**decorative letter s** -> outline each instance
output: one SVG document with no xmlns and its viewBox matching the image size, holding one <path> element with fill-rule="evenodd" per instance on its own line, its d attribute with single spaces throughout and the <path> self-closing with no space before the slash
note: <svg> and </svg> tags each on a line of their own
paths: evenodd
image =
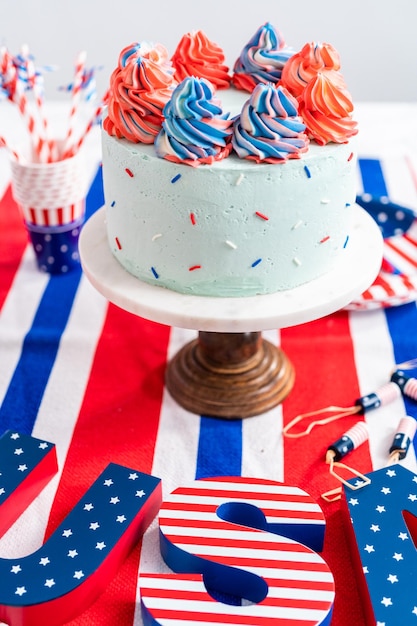
<svg viewBox="0 0 417 626">
<path fill-rule="evenodd" d="M 324 517 L 320 508 L 309 495 L 300 489 L 269 480 L 237 477 L 221 477 L 201 480 L 175 490 L 163 504 L 160 513 L 160 541 L 162 557 L 177 574 L 141 574 L 139 582 L 141 590 L 142 614 L 146 626 L 155 626 L 167 623 L 197 626 L 203 623 L 228 623 L 257 626 L 290 623 L 327 626 L 330 622 L 334 598 L 334 584 L 332 575 L 327 565 L 315 550 L 321 550 L 324 536 Z M 218 601 L 219 594 L 227 594 L 227 603 Z M 239 604 L 233 603 L 231 596 L 239 597 Z"/>
</svg>

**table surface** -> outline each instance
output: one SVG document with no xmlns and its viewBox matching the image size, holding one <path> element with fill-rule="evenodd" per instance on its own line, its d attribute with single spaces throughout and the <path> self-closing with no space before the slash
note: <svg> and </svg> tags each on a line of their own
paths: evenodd
<svg viewBox="0 0 417 626">
<path fill-rule="evenodd" d="M 331 405 L 352 406 L 356 398 L 377 390 L 388 381 L 395 365 L 417 357 L 417 309 L 414 301 L 400 306 L 361 311 L 342 309 L 323 318 L 288 328 L 263 331 L 266 338 L 283 348 L 295 367 L 296 381 L 292 392 L 282 405 L 253 419 L 226 421 L 190 414 L 175 403 L 163 386 L 166 363 L 197 331 L 172 327 L 136 316 L 107 301 L 80 271 L 51 277 L 38 271 L 10 187 L 10 171 L 7 154 L 0 151 L 0 435 L 8 428 L 56 443 L 60 471 L 0 541 L 0 557 L 12 558 L 33 552 L 60 522 L 110 461 L 162 477 L 164 494 L 196 478 L 223 475 L 239 475 L 271 479 L 302 487 L 320 503 L 328 523 L 323 554 L 335 577 L 336 595 L 332 626 L 367 626 L 352 564 L 340 502 L 328 503 L 321 498 L 322 492 L 337 486 L 324 461 L 326 449 L 360 418 L 367 421 L 370 438 L 350 455 L 348 463 L 363 473 L 386 466 L 388 450 L 400 419 L 407 414 L 417 419 L 417 402 L 401 398 L 364 416 L 350 416 L 314 430 L 304 439 L 286 439 L 281 430 L 298 414 Z M 358 190 L 384 196 L 417 211 L 417 104 L 368 103 L 356 105 L 356 115 L 361 127 L 358 143 Z M 138 572 L 168 572 L 159 553 L 156 519 L 99 599 L 71 625 L 141 626 Z M 91 182 L 86 209 L 90 216 L 103 205 L 99 134 L 96 128 L 86 144 Z M 6 106 L 0 118 L 0 133 L 21 139 L 21 120 Z M 417 472 L 415 449 L 413 445 L 402 464 Z M 50 113 L 58 123 L 65 112 L 64 105 L 50 105 Z"/>
</svg>

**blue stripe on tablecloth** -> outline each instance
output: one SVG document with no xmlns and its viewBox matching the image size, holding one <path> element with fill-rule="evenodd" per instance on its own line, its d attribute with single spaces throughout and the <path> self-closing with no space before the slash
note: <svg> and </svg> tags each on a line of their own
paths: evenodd
<svg viewBox="0 0 417 626">
<path fill-rule="evenodd" d="M 417 311 L 415 303 L 411 303 L 400 306 L 388 308 L 385 311 L 388 328 L 393 345 L 394 357 L 397 364 L 405 362 L 411 359 L 417 358 Z M 359 165 L 363 183 L 364 192 L 377 196 L 389 195 L 384 178 L 383 171 L 380 161 L 376 159 L 359 159 Z M 404 401 L 407 414 L 417 419 L 417 403 L 405 396 Z M 410 376 L 417 377 L 417 371 L 410 371 Z"/>
<path fill-rule="evenodd" d="M 395 361 L 398 365 L 409 360 L 417 358 L 417 311 L 416 304 L 414 302 L 397 307 L 388 308 L 385 312 L 389 330 L 393 343 Z M 405 396 L 404 401 L 407 414 L 417 419 L 417 402 Z M 417 369 L 409 370 L 409 376 L 417 378 Z"/>
<path fill-rule="evenodd" d="M 365 193 L 368 193 L 376 197 L 389 195 L 388 193 L 380 160 L 375 159 L 358 158 L 358 162 L 363 183 L 363 188 Z"/>
<path fill-rule="evenodd" d="M 0 434 L 9 428 L 25 434 L 31 434 L 48 380 L 56 358 L 62 334 L 66 326 L 81 277 L 81 268 L 64 275 L 51 275 L 41 299 L 30 329 L 24 339 L 21 355 L 0 409 Z M 94 212 L 104 204 L 101 166 L 97 172 L 86 199 L 86 218 L 90 217 Z"/>
<path fill-rule="evenodd" d="M 234 420 L 227 420 L 205 416 L 201 416 L 197 458 L 196 473 L 196 479 L 223 475 L 224 476 L 239 476 L 241 473 L 242 459 L 242 420 L 238 419 Z"/>
</svg>

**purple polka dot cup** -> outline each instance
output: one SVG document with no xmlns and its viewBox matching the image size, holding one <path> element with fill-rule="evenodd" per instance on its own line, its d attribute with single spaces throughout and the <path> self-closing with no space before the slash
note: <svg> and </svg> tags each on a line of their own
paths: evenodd
<svg viewBox="0 0 417 626">
<path fill-rule="evenodd" d="M 79 151 L 75 156 L 50 163 L 37 163 L 11 160 L 12 190 L 28 232 L 35 253 L 38 269 L 53 274 L 65 273 L 80 266 L 78 251 L 78 238 L 85 214 L 85 200 L 88 184 L 83 154 Z"/>
</svg>

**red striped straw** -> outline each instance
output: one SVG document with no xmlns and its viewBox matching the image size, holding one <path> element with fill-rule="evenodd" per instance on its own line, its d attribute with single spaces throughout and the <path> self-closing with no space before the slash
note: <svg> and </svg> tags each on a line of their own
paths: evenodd
<svg viewBox="0 0 417 626">
<path fill-rule="evenodd" d="M 48 137 L 48 122 L 46 114 L 45 116 L 44 103 L 42 89 L 37 82 L 36 77 L 35 67 L 30 55 L 28 46 L 24 44 L 21 50 L 21 55 L 25 63 L 28 82 L 32 89 L 41 127 L 41 131 L 39 134 L 42 138 L 43 142 L 39 158 L 41 162 L 50 162 L 53 160 L 51 152 L 52 152 L 52 142 L 49 142 Z"/>
<path fill-rule="evenodd" d="M 28 100 L 24 91 L 24 87 L 18 79 L 15 94 L 13 100 L 17 105 L 21 114 L 26 122 L 33 148 L 35 159 L 41 161 L 47 161 L 47 156 L 45 156 L 49 151 L 48 147 L 44 139 L 40 133 L 35 118 L 31 112 Z"/>
<path fill-rule="evenodd" d="M 17 82 L 18 80 L 16 67 L 14 66 L 12 58 L 6 47 L 2 47 L 0 50 L 1 66 L 1 74 L 3 78 L 3 85 L 6 91 L 9 100 L 14 101 L 14 98 L 17 86 Z"/>
<path fill-rule="evenodd" d="M 1 67 L 6 84 L 9 99 L 17 105 L 20 112 L 26 122 L 35 155 L 40 155 L 43 147 L 44 142 L 38 132 L 36 121 L 29 109 L 29 104 L 24 90 L 24 86 L 18 76 L 17 71 L 13 64 L 11 57 L 6 48 L 1 48 Z"/>
<path fill-rule="evenodd" d="M 107 104 L 109 96 L 109 91 L 107 91 L 104 96 L 100 105 L 96 109 L 83 132 L 76 143 L 69 148 L 69 149 L 65 151 L 62 158 L 68 158 L 75 155 L 82 146 L 88 135 L 101 116 L 104 108 Z"/>
<path fill-rule="evenodd" d="M 63 154 L 64 155 L 71 151 L 73 137 L 75 129 L 76 116 L 78 109 L 80 99 L 82 84 L 86 58 L 86 52 L 84 51 L 79 53 L 76 63 L 75 72 L 72 89 L 71 107 L 69 117 L 69 123 L 66 137 L 64 141 Z"/>
<path fill-rule="evenodd" d="M 10 154 L 12 154 L 16 161 L 21 161 L 21 159 L 18 154 L 14 149 L 10 147 L 8 143 L 4 137 L 0 136 L 0 148 L 4 148 L 8 150 Z"/>
</svg>

